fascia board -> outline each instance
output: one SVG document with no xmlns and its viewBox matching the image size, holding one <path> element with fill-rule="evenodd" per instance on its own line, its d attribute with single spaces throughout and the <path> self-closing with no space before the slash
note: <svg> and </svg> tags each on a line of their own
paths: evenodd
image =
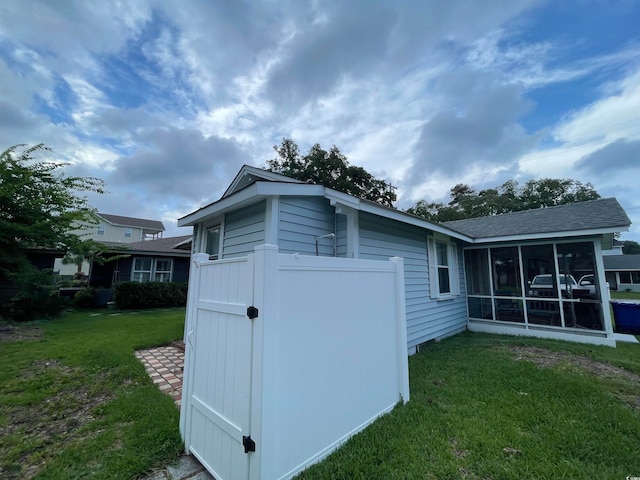
<svg viewBox="0 0 640 480">
<path fill-rule="evenodd" d="M 243 166 L 224 193 L 221 198 L 224 198 L 233 194 L 232 192 L 237 186 L 245 175 L 250 175 L 267 180 L 279 182 L 304 183 L 304 182 L 277 173 L 271 172 L 255 167 L 247 165 L 243 165 Z"/>
<path fill-rule="evenodd" d="M 561 238 L 587 236 L 593 236 L 611 233 L 625 232 L 629 230 L 629 225 L 624 225 L 626 226 L 603 228 L 604 229 L 592 229 L 550 232 L 533 234 L 512 235 L 491 237 L 476 238 L 470 243 L 479 244 L 514 241 L 537 240 L 542 239 Z"/>
<path fill-rule="evenodd" d="M 262 199 L 269 196 L 322 196 L 325 188 L 319 185 L 314 185 L 303 183 L 279 183 L 267 181 L 261 182 L 258 181 L 247 187 L 227 197 L 221 199 L 179 219 L 178 220 L 178 227 L 187 226 L 192 226 L 207 217 L 221 214 L 228 210 L 243 204 Z"/>
</svg>

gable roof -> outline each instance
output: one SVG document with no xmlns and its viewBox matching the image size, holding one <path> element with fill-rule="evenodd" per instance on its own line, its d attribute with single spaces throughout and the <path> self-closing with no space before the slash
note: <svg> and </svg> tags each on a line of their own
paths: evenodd
<svg viewBox="0 0 640 480">
<path fill-rule="evenodd" d="M 273 181 L 289 183 L 299 183 L 304 184 L 305 182 L 280 174 L 244 164 L 242 167 L 227 189 L 226 189 L 221 198 L 224 198 L 252 184 L 257 181 Z"/>
<path fill-rule="evenodd" d="M 105 220 L 112 225 L 128 227 L 134 227 L 158 231 L 164 231 L 165 227 L 161 221 L 122 216 L 102 213 L 96 213 L 99 217 Z"/>
<path fill-rule="evenodd" d="M 514 212 L 498 215 L 444 222 L 443 225 L 454 230 L 467 235 L 479 242 L 514 240 L 528 238 L 548 238 L 552 236 L 566 236 L 589 235 L 627 231 L 631 222 L 623 209 L 615 198 L 602 199 L 544 208 Z"/>
<path fill-rule="evenodd" d="M 636 270 L 640 271 L 640 254 L 631 254 L 629 255 L 607 255 L 603 257 L 604 266 L 605 270 L 622 270 L 620 271 L 629 270 Z"/>
<path fill-rule="evenodd" d="M 546 208 L 457 221 L 438 224 L 393 208 L 388 207 L 322 186 L 299 181 L 276 173 L 244 165 L 220 199 L 178 219 L 178 227 L 192 226 L 206 218 L 225 214 L 269 197 L 280 196 L 317 196 L 327 198 L 336 209 L 349 208 L 369 213 L 447 235 L 469 243 L 480 243 L 588 235 L 597 235 L 627 231 L 631 223 L 626 214 L 615 198 L 604 199 Z"/>
<path fill-rule="evenodd" d="M 168 237 L 159 239 L 142 241 L 123 244 L 120 244 L 112 251 L 120 253 L 159 254 L 171 254 L 171 256 L 190 256 L 190 249 L 185 250 L 178 247 L 191 239 L 191 235 L 186 235 L 184 236 Z"/>
</svg>

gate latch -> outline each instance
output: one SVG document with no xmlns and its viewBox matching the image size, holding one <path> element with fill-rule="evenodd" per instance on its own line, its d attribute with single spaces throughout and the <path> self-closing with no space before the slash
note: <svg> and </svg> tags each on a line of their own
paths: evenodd
<svg viewBox="0 0 640 480">
<path fill-rule="evenodd" d="M 259 312 L 257 308 L 254 306 L 249 306 L 247 309 L 247 316 L 249 319 L 253 319 L 258 317 Z"/>
<path fill-rule="evenodd" d="M 242 441 L 244 448 L 245 455 L 246 454 L 250 452 L 255 452 L 256 448 L 256 444 L 255 443 L 250 436 L 244 436 L 242 437 L 243 439 Z"/>
</svg>

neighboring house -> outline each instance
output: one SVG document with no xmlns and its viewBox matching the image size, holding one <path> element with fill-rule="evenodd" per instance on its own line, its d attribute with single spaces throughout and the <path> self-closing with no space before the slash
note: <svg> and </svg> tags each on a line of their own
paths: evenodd
<svg viewBox="0 0 640 480">
<path fill-rule="evenodd" d="M 192 253 L 205 252 L 213 259 L 245 256 L 262 244 L 278 245 L 279 252 L 379 260 L 395 256 L 404 257 L 407 334 L 408 348 L 412 354 L 425 342 L 468 330 L 527 335 L 614 345 L 602 257 L 601 239 L 606 235 L 628 230 L 631 221 L 614 198 L 440 224 L 318 185 L 309 184 L 245 165 L 220 199 L 180 219 L 177 226 L 194 226 Z M 594 273 L 596 282 L 594 299 L 576 298 L 571 291 L 563 295 L 558 287 L 560 274 L 568 274 L 577 279 Z M 554 280 L 545 298 L 531 295 L 529 284 L 536 275 L 550 275 Z"/>
<path fill-rule="evenodd" d="M 107 261 L 102 265 L 94 265 L 91 278 L 91 286 L 109 288 L 115 283 L 128 281 L 141 282 L 188 282 L 191 236 L 186 236 L 170 237 L 131 243 L 111 250 L 110 254 L 114 256 L 121 256 L 126 255 L 126 257 L 111 261 Z M 107 259 L 109 254 L 104 255 Z"/>
<path fill-rule="evenodd" d="M 606 280 L 612 290 L 640 292 L 640 254 L 633 254 L 631 255 L 626 255 L 610 256 L 604 257 L 604 265 Z"/>
<path fill-rule="evenodd" d="M 161 238 L 165 228 L 161 221 L 99 213 L 97 215 L 99 223 L 88 228 L 80 230 L 83 237 L 88 238 L 105 243 L 133 243 L 146 240 L 153 240 Z"/>
<path fill-rule="evenodd" d="M 155 240 L 161 238 L 165 228 L 161 221 L 114 215 L 102 213 L 96 213 L 98 223 L 78 229 L 76 232 L 81 238 L 88 240 L 92 240 L 109 245 L 131 244 L 143 241 Z M 57 273 L 62 276 L 70 276 L 75 274 L 77 270 L 77 266 L 73 264 L 63 264 L 61 259 L 57 260 L 54 268 Z M 82 272 L 87 274 L 89 270 L 89 263 L 85 261 L 82 267 Z"/>
</svg>

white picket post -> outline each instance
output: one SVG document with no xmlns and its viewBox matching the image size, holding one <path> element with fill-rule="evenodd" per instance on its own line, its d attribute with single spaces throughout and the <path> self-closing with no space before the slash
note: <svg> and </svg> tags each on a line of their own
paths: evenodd
<svg viewBox="0 0 640 480">
<path fill-rule="evenodd" d="M 410 394 L 408 370 L 407 333 L 406 320 L 405 290 L 404 269 L 404 261 L 402 257 L 393 257 L 389 260 L 395 264 L 395 280 L 396 288 L 395 297 L 397 302 L 396 307 L 397 348 L 398 360 L 398 369 L 399 389 L 402 401 L 406 403 L 410 400 Z"/>
</svg>

